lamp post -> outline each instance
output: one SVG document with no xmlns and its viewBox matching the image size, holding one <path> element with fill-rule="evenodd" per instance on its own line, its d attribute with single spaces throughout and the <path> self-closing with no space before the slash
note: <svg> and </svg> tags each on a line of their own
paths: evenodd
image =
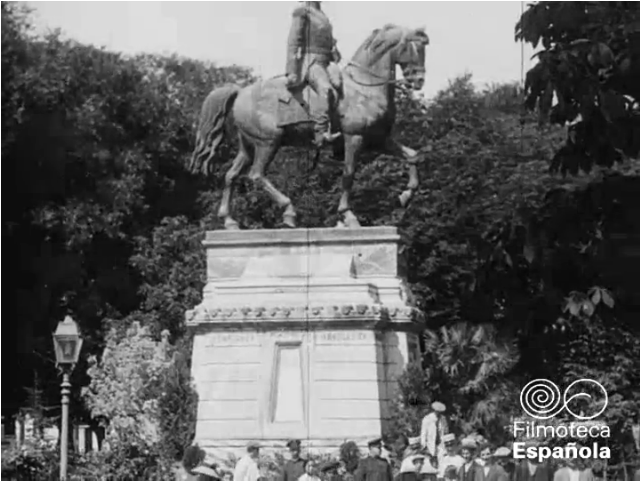
<svg viewBox="0 0 640 481">
<path fill-rule="evenodd" d="M 67 477 L 68 441 L 69 417 L 69 397 L 71 385 L 70 380 L 70 374 L 78 360 L 83 341 L 80 335 L 77 324 L 70 316 L 66 316 L 64 320 L 58 324 L 57 328 L 53 335 L 53 338 L 55 350 L 56 362 L 62 373 L 63 377 L 61 385 L 61 402 L 62 408 L 61 431 L 60 454 L 60 481 L 66 481 Z"/>
</svg>

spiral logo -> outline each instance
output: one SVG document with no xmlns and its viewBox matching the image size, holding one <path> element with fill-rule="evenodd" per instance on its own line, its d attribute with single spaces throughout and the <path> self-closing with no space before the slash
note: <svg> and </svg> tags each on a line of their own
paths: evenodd
<svg viewBox="0 0 640 481">
<path fill-rule="evenodd" d="M 551 381 L 544 379 L 537 379 L 528 383 L 522 390 L 520 396 L 521 406 L 526 414 L 537 419 L 544 420 L 552 418 L 565 410 L 575 418 L 584 421 L 591 420 L 602 414 L 608 405 L 608 396 L 606 390 L 599 382 L 589 379 L 580 379 L 570 384 L 562 395 L 558 386 Z"/>
<path fill-rule="evenodd" d="M 557 415 L 563 408 L 558 409 L 561 402 L 561 395 L 560 390 L 557 385 L 548 380 L 542 379 L 537 379 L 528 383 L 522 390 L 520 396 L 520 402 L 525 413 L 532 417 L 539 419 L 549 419 Z"/>
</svg>

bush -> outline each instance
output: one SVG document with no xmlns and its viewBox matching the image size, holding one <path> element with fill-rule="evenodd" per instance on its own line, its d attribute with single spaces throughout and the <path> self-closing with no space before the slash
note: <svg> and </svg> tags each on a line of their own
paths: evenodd
<svg viewBox="0 0 640 481">
<path fill-rule="evenodd" d="M 40 440 L 41 441 L 30 441 L 26 442 L 21 446 L 13 446 L 8 449 L 2 451 L 2 466 L 3 480 L 5 474 L 18 479 L 27 479 L 50 480 L 58 479 L 59 475 L 59 453 L 55 447 L 50 444 Z"/>
<path fill-rule="evenodd" d="M 176 347 L 169 344 L 167 331 L 162 333 L 162 340 L 158 342 L 153 339 L 149 329 L 134 322 L 124 335 L 115 328 L 107 334 L 107 343 L 101 360 L 91 359 L 88 373 L 91 378 L 89 386 L 83 389 L 83 396 L 93 417 L 99 417 L 109 420 L 106 435 L 107 451 L 99 455 L 99 462 L 103 465 L 99 470 L 103 476 L 125 479 L 131 475 L 135 479 L 150 479 L 161 475 L 162 479 L 171 471 L 173 463 L 182 457 L 185 447 L 191 443 L 195 427 L 197 396 L 191 382 L 188 359 L 182 352 L 190 347 L 186 342 Z"/>
<path fill-rule="evenodd" d="M 163 388 L 162 394 L 158 400 L 160 448 L 161 453 L 164 458 L 177 461 L 183 457 L 185 450 L 193 441 L 197 417 L 197 408 L 198 398 L 195 389 L 192 384 L 190 360 L 191 342 L 182 339 L 173 350 L 171 363 L 163 373 L 161 379 L 161 384 Z"/>
<path fill-rule="evenodd" d="M 422 364 L 409 365 L 399 381 L 399 396 L 392 408 L 390 435 L 417 435 L 420 429 L 421 420 L 428 410 L 431 402 L 438 400 L 447 404 L 447 414 L 451 424 L 450 431 L 459 434 L 468 434 L 481 430 L 483 435 L 490 437 L 495 442 L 502 442 L 506 435 L 504 428 L 509 419 L 515 398 L 510 377 L 518 358 L 518 352 L 513 342 L 502 338 L 493 326 L 476 326 L 466 323 L 459 323 L 449 327 L 443 327 L 436 331 L 427 331 L 425 338 L 426 348 Z"/>
<path fill-rule="evenodd" d="M 97 481 L 110 480 L 127 481 L 172 479 L 173 473 L 173 463 L 161 456 L 157 446 L 143 449 L 133 446 L 125 446 L 121 445 L 107 451 L 102 451 L 88 454 L 73 465 L 72 472 L 75 479 L 88 481 L 93 480 Z"/>
</svg>

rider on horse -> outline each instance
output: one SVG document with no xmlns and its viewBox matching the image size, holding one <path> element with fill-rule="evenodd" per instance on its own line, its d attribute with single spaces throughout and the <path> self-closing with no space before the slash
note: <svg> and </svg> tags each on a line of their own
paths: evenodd
<svg viewBox="0 0 640 481">
<path fill-rule="evenodd" d="M 315 144 L 319 147 L 336 139 L 341 133 L 332 134 L 330 116 L 336 97 L 330 74 L 327 70 L 331 62 L 340 62 L 340 57 L 333 34 L 333 28 L 328 18 L 322 10 L 319 1 L 306 1 L 293 12 L 293 20 L 288 40 L 286 76 L 288 89 L 298 88 L 302 85 L 307 84 L 318 94 L 318 112 L 315 119 Z"/>
</svg>

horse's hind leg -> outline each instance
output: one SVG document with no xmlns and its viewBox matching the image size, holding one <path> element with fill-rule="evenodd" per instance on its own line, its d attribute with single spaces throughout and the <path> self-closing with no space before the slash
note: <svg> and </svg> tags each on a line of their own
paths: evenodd
<svg viewBox="0 0 640 481">
<path fill-rule="evenodd" d="M 283 215 L 283 224 L 288 227 L 295 228 L 296 226 L 295 222 L 296 214 L 295 210 L 289 197 L 278 190 L 265 176 L 267 170 L 270 164 L 273 160 L 279 148 L 279 144 L 275 142 L 256 146 L 253 165 L 249 173 L 249 178 L 256 183 L 260 183 L 276 203 L 280 207 L 285 209 Z"/>
<path fill-rule="evenodd" d="M 239 134 L 239 149 L 238 153 L 234 159 L 231 166 L 225 175 L 225 183 L 218 213 L 218 217 L 223 219 L 225 229 L 231 230 L 235 230 L 239 229 L 239 223 L 233 219 L 232 214 L 233 197 L 236 181 L 246 165 L 250 161 L 250 157 L 246 143 L 241 134 Z"/>
</svg>

